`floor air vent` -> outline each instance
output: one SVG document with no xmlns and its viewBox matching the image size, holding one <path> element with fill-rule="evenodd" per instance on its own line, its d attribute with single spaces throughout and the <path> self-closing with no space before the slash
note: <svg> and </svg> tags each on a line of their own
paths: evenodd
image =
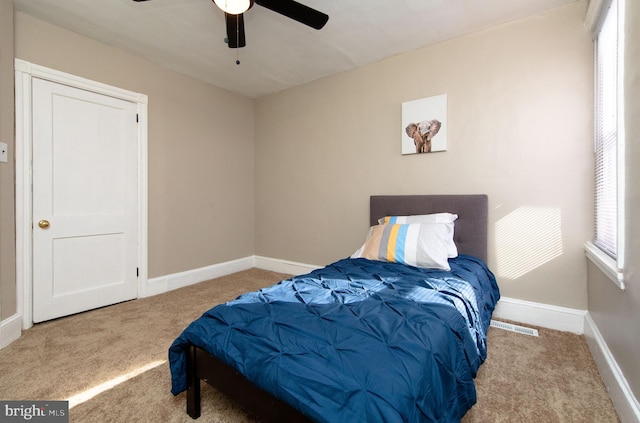
<svg viewBox="0 0 640 423">
<path fill-rule="evenodd" d="M 538 331 L 535 329 L 520 326 L 508 323 L 492 320 L 490 322 L 490 326 L 501 329 L 526 335 L 538 337 Z"/>
</svg>

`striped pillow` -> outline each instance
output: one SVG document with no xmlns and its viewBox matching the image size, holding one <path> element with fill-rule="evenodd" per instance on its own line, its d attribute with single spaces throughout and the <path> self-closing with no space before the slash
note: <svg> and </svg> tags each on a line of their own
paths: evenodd
<svg viewBox="0 0 640 423">
<path fill-rule="evenodd" d="M 367 239 L 362 247 L 350 257 L 355 258 L 364 258 L 381 261 L 401 263 L 417 267 L 450 270 L 448 259 L 450 245 L 453 241 L 453 223 L 444 224 L 426 223 L 412 223 L 410 224 L 400 224 L 378 225 L 371 227 Z"/>
</svg>

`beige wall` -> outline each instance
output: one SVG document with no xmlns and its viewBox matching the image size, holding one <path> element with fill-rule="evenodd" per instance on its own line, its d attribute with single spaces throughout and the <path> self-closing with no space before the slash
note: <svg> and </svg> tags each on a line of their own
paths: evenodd
<svg viewBox="0 0 640 423">
<path fill-rule="evenodd" d="M 17 11 L 15 21 L 15 54 L 17 58 L 122 88 L 148 95 L 149 217 L 149 277 L 157 277 L 253 255 L 254 217 L 254 192 L 253 177 L 254 157 L 252 100 L 171 71 L 145 60 L 44 22 Z"/>
<path fill-rule="evenodd" d="M 640 224 L 640 169 L 637 164 L 640 159 L 640 2 L 626 0 L 625 90 L 626 156 L 626 191 L 625 195 L 626 207 L 626 217 L 625 236 L 626 248 L 625 291 L 621 291 L 593 265 L 589 265 L 588 278 L 589 312 L 597 326 L 629 384 L 636 398 L 640 398 L 640 368 L 638 361 L 640 346 Z"/>
<path fill-rule="evenodd" d="M 13 94 L 14 90 L 13 41 L 13 0 L 0 0 L 0 141 L 9 145 L 9 163 L 0 163 L 0 320 L 5 319 L 13 315 L 16 310 L 15 260 L 14 177 L 14 111 Z"/>
<path fill-rule="evenodd" d="M 371 194 L 486 193 L 490 200 L 490 242 L 489 265 L 496 271 L 503 296 L 586 310 L 586 268 L 583 247 L 592 233 L 592 43 L 583 24 L 587 4 L 579 2 L 536 16 L 432 46 L 259 99 L 255 106 L 256 161 L 256 254 L 319 265 L 350 255 L 362 243 L 368 227 L 368 199 Z M 448 94 L 448 151 L 426 155 L 400 156 L 402 102 L 440 94 Z"/>
<path fill-rule="evenodd" d="M 487 193 L 490 198 L 490 265 L 496 272 L 504 296 L 581 309 L 588 307 L 585 282 L 588 273 L 589 309 L 636 395 L 640 392 L 640 372 L 636 359 L 639 348 L 640 286 L 637 276 L 640 259 L 640 226 L 634 220 L 640 205 L 640 170 L 631 164 L 640 160 L 640 145 L 631 141 L 640 137 L 640 62 L 640 4 L 627 1 L 630 34 L 627 47 L 627 133 L 628 145 L 627 206 L 629 213 L 627 236 L 628 290 L 622 293 L 591 265 L 586 266 L 582 246 L 591 236 L 592 45 L 582 25 L 585 4 L 580 2 L 533 17 L 405 54 L 382 62 L 259 99 L 256 103 L 165 69 L 144 60 L 17 12 L 15 23 L 15 57 L 149 95 L 149 276 L 160 276 L 254 254 L 322 265 L 352 253 L 363 240 L 368 220 L 368 196 L 372 194 L 431 193 Z M 447 153 L 417 156 L 400 156 L 401 102 L 445 93 L 449 95 L 449 144 Z M 13 162 L 0 165 L 0 318 L 15 314 L 14 187 Z M 13 159 L 13 78 L 14 29 L 12 0 L 0 0 L 0 140 L 9 144 Z M 560 226 L 550 225 L 551 240 L 559 235 L 562 254 L 547 258 L 528 245 L 532 231 L 542 230 L 535 217 L 560 216 Z M 527 273 L 514 276 L 518 267 Z"/>
</svg>

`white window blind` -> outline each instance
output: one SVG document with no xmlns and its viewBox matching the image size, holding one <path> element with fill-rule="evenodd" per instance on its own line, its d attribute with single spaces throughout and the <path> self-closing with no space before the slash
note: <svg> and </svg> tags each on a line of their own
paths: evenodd
<svg viewBox="0 0 640 423">
<path fill-rule="evenodd" d="M 595 177 L 595 227 L 594 244 L 611 257 L 617 259 L 620 253 L 622 232 L 620 227 L 621 199 L 623 200 L 621 178 L 623 174 L 620 168 L 623 163 L 620 159 L 620 129 L 622 101 L 619 97 L 621 82 L 621 53 L 622 45 L 619 40 L 618 9 L 618 0 L 613 0 L 605 15 L 596 39 L 596 74 Z"/>
</svg>

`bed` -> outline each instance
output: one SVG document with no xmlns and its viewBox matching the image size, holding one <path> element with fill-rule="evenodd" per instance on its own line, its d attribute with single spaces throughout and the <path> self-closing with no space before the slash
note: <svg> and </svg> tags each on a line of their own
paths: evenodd
<svg viewBox="0 0 640 423">
<path fill-rule="evenodd" d="M 188 326 L 169 348 L 173 395 L 187 391 L 187 413 L 194 419 L 200 416 L 200 384 L 205 381 L 229 396 L 262 421 L 286 422 L 459 421 L 477 400 L 473 379 L 487 354 L 486 335 L 493 310 L 500 296 L 494 276 L 486 266 L 488 198 L 484 195 L 370 196 L 370 231 L 364 244 L 354 255 L 307 274 L 293 277 L 270 287 L 242 295 L 230 302 L 214 307 Z M 426 247 L 409 253 L 409 241 L 402 245 L 402 255 L 392 259 L 371 257 L 363 252 L 376 250 L 382 241 L 389 242 L 382 231 L 395 230 L 394 241 L 401 238 L 397 231 L 407 230 L 404 240 L 412 239 L 410 234 L 418 230 L 418 239 L 433 238 L 432 234 L 450 227 L 455 247 L 444 243 L 432 269 L 415 262 Z M 451 224 L 394 220 L 416 215 L 453 215 Z"/>
</svg>

